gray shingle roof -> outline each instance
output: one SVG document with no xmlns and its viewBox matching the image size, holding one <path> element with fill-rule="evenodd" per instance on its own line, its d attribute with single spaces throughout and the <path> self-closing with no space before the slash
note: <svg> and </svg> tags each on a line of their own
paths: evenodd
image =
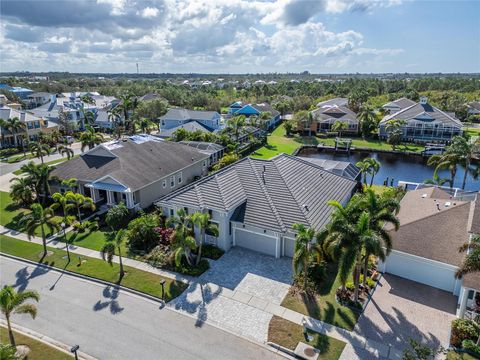
<svg viewBox="0 0 480 360">
<path fill-rule="evenodd" d="M 312 111 L 312 115 L 315 120 L 321 123 L 327 122 L 332 123 L 338 121 L 358 124 L 358 121 L 356 113 L 352 111 L 346 106 L 333 105 L 329 105 L 320 107 Z"/>
<path fill-rule="evenodd" d="M 308 161 L 326 170 L 345 177 L 352 179 L 356 179 L 360 173 L 360 169 L 355 165 L 349 162 L 345 161 L 339 161 L 316 158 L 301 157 L 303 160 Z"/>
<path fill-rule="evenodd" d="M 219 144 L 209 142 L 189 141 L 180 141 L 179 143 L 189 146 L 190 146 L 202 152 L 211 154 L 215 153 L 224 149 L 225 147 Z"/>
<path fill-rule="evenodd" d="M 168 112 L 159 119 L 178 120 L 184 121 L 189 120 L 211 120 L 220 115 L 214 111 L 206 111 L 192 110 L 180 108 L 173 108 L 168 110 Z"/>
<path fill-rule="evenodd" d="M 473 101 L 469 103 L 468 102 L 467 107 L 475 109 L 479 111 L 480 111 L 480 101 Z"/>
<path fill-rule="evenodd" d="M 348 99 L 346 98 L 342 98 L 338 97 L 340 98 L 336 98 L 320 102 L 316 105 L 316 106 L 320 108 L 324 106 L 330 106 L 334 105 L 341 106 L 347 106 L 348 104 Z"/>
<path fill-rule="evenodd" d="M 348 199 L 357 185 L 355 181 L 340 176 L 327 171 L 314 164 L 286 154 L 282 154 L 272 159 L 266 160 L 245 158 L 201 180 L 165 197 L 159 200 L 159 204 L 205 208 L 223 211 L 235 210 L 235 219 L 241 218 L 245 224 L 267 228 L 276 231 L 285 232 L 295 223 L 301 223 L 319 229 L 327 223 L 333 208 L 326 203 L 333 199 L 342 202 Z M 237 209 L 243 204 L 244 209 Z"/>
<path fill-rule="evenodd" d="M 384 123 L 392 119 L 398 119 L 408 121 L 415 121 L 422 122 L 421 117 L 426 116 L 434 120 L 426 120 L 432 122 L 442 123 L 446 125 L 451 125 L 457 127 L 462 127 L 462 124 L 460 120 L 456 118 L 451 116 L 437 108 L 427 103 L 427 104 L 416 103 L 411 106 L 397 112 L 393 114 L 388 115 L 383 118 L 380 123 Z"/>
<path fill-rule="evenodd" d="M 400 109 L 401 110 L 416 104 L 416 102 L 407 98 L 403 97 L 404 98 L 401 98 L 383 105 L 382 107 L 399 107 Z"/>
<path fill-rule="evenodd" d="M 172 137 L 174 132 L 178 130 L 179 129 L 184 129 L 188 132 L 193 132 L 197 131 L 206 132 L 213 132 L 213 130 L 212 130 L 207 127 L 196 121 L 190 121 L 188 122 L 180 125 L 173 128 L 163 130 L 157 135 L 164 138 Z"/>
<path fill-rule="evenodd" d="M 280 112 L 273 108 L 270 104 L 266 103 L 260 103 L 258 104 L 250 104 L 251 106 L 261 113 L 268 112 L 270 112 L 271 113 L 273 117 L 280 115 Z"/>
<path fill-rule="evenodd" d="M 99 145 L 93 150 L 84 154 L 79 157 L 57 165 L 52 175 L 62 179 L 73 178 L 91 182 L 108 175 L 134 191 L 139 189 L 168 175 L 176 172 L 194 163 L 210 157 L 193 148 L 172 142 L 159 140 L 152 140 L 140 142 L 136 142 L 129 138 L 125 141 L 119 141 L 115 144 L 111 143 Z M 114 155 L 109 157 L 109 152 Z"/>
</svg>

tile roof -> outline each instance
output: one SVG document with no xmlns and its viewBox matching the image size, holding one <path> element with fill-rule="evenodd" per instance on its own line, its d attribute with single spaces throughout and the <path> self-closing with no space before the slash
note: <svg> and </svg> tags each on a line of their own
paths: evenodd
<svg viewBox="0 0 480 360">
<path fill-rule="evenodd" d="M 58 165 L 51 175 L 61 179 L 74 178 L 84 181 L 92 182 L 106 176 L 110 176 L 122 184 L 134 191 L 189 166 L 193 163 L 210 157 L 190 147 L 172 142 L 146 137 L 144 142 L 141 135 L 123 140 L 102 144 L 78 157 Z"/>
<path fill-rule="evenodd" d="M 316 158 L 301 157 L 302 160 L 308 161 L 326 170 L 351 179 L 356 179 L 360 173 L 360 169 L 355 165 L 349 162 L 345 161 L 339 161 Z"/>
<path fill-rule="evenodd" d="M 400 203 L 401 207 L 398 217 L 400 222 L 400 229 L 396 233 L 392 226 L 387 224 L 386 229 L 392 236 L 393 249 L 418 256 L 457 266 L 462 263 L 464 255 L 458 251 L 459 247 L 467 241 L 469 236 L 467 231 L 469 215 L 471 205 L 469 201 L 459 201 L 451 198 L 442 190 L 432 187 L 408 191 Z"/>
<path fill-rule="evenodd" d="M 236 219 L 242 219 L 245 224 L 267 228 L 274 231 L 285 232 L 295 223 L 301 223 L 319 229 L 327 223 L 333 208 L 326 204 L 328 200 L 334 199 L 342 202 L 348 200 L 357 185 L 356 181 L 348 179 L 327 171 L 311 163 L 289 155 L 282 154 L 269 160 L 245 158 L 201 180 L 160 199 L 159 203 L 200 208 L 202 207 L 222 211 L 234 210 Z M 244 209 L 238 209 L 241 204 Z"/>
</svg>

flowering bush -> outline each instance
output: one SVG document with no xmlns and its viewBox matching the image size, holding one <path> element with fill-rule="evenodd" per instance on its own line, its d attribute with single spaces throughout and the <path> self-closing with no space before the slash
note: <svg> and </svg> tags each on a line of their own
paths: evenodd
<svg viewBox="0 0 480 360">
<path fill-rule="evenodd" d="M 166 245 L 170 245 L 172 236 L 174 230 L 172 228 L 168 228 L 156 227 L 155 230 L 159 235 L 159 240 L 160 244 Z"/>
</svg>

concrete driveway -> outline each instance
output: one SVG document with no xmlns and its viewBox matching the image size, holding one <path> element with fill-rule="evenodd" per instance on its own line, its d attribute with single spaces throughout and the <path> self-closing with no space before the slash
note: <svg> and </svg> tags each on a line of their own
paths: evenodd
<svg viewBox="0 0 480 360">
<path fill-rule="evenodd" d="M 373 296 L 364 313 L 360 318 L 354 330 L 360 335 L 378 342 L 391 345 L 400 350 L 404 349 L 408 344 L 409 339 L 412 338 L 435 347 L 448 345 L 451 322 L 455 317 L 457 298 L 450 293 L 425 285 L 408 280 L 386 273 L 381 280 Z"/>
</svg>

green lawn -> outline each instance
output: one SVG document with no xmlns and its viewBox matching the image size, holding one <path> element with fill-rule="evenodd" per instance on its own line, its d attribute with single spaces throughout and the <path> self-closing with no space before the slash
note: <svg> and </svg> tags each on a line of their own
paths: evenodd
<svg viewBox="0 0 480 360">
<path fill-rule="evenodd" d="M 74 358 L 71 355 L 50 346 L 33 338 L 14 331 L 14 335 L 17 346 L 20 345 L 25 345 L 30 348 L 30 352 L 28 355 L 28 360 L 65 360 Z M 0 326 L 0 338 L 2 339 L 2 343 L 8 343 L 8 331 L 6 327 Z"/>
<path fill-rule="evenodd" d="M 57 164 L 68 160 L 67 159 L 65 156 L 64 158 L 62 158 L 46 162 L 44 164 L 48 165 L 52 165 Z M 18 175 L 22 174 L 24 172 L 20 169 L 13 171 L 13 174 Z M 77 157 L 80 155 L 74 155 L 72 158 L 72 159 Z"/>
<path fill-rule="evenodd" d="M 111 267 L 106 261 L 82 256 L 82 264 L 79 265 L 77 256 L 72 253 L 72 260 L 69 264 L 66 258 L 66 251 L 53 248 L 47 248 L 53 253 L 42 260 L 44 263 L 60 269 L 64 269 L 87 276 L 100 279 L 114 284 L 118 284 L 119 270 L 119 265 L 114 263 Z M 150 295 L 159 298 L 161 297 L 161 288 L 159 284 L 160 280 L 165 279 L 165 300 L 169 301 L 179 295 L 186 289 L 187 284 L 167 278 L 148 272 L 125 266 L 126 276 L 121 280 L 121 285 Z M 33 261 L 38 262 L 44 249 L 42 245 L 19 240 L 0 234 L 0 252 L 12 255 Z"/>
<path fill-rule="evenodd" d="M 100 251 L 106 241 L 108 234 L 107 229 L 103 228 L 96 231 L 80 233 L 76 234 L 72 232 L 67 233 L 66 235 L 69 242 L 77 246 L 99 251 Z M 133 254 L 129 254 L 128 246 L 124 243 L 122 246 L 122 255 L 133 258 L 137 258 Z M 57 240 L 62 241 L 64 240 L 63 236 L 57 238 Z M 117 255 L 119 253 L 116 251 Z"/>
<path fill-rule="evenodd" d="M 31 210 L 20 207 L 13 203 L 10 197 L 9 193 L 0 191 L 0 224 L 10 229 L 15 230 L 22 232 L 25 232 L 25 228 L 19 223 L 22 218 L 30 212 Z M 38 228 L 35 233 L 35 235 L 40 236 L 42 231 Z M 62 217 L 56 216 L 55 219 L 60 222 Z M 50 236 L 49 232 L 47 235 Z"/>
<path fill-rule="evenodd" d="M 275 343 L 291 350 L 294 350 L 299 342 L 307 343 L 303 333 L 303 328 L 302 326 L 289 321 L 274 315 L 269 325 L 268 337 L 268 341 Z M 339 358 L 346 344 L 342 341 L 330 337 L 326 335 L 317 333 L 312 331 L 308 331 L 308 334 L 314 338 L 308 343 L 321 351 L 320 352 L 318 359 L 323 360 L 335 360 Z"/>
<path fill-rule="evenodd" d="M 371 140 L 359 138 L 352 138 L 352 146 L 357 149 L 368 149 L 389 151 L 392 150 L 392 146 L 385 141 L 377 140 Z M 416 152 L 420 152 L 424 150 L 424 146 L 411 143 L 398 145 L 396 150 L 403 151 Z M 325 138 L 318 141 L 328 146 L 335 146 L 335 138 Z"/>
<path fill-rule="evenodd" d="M 341 305 L 335 300 L 335 292 L 341 285 L 337 275 L 338 269 L 336 264 L 327 264 L 327 277 L 323 282 L 317 293 L 312 298 L 308 298 L 304 295 L 295 294 L 291 290 L 285 297 L 281 305 L 294 311 L 307 315 L 325 322 L 351 331 L 355 325 L 360 314 L 356 311 Z"/>
<path fill-rule="evenodd" d="M 317 144 L 318 142 L 317 137 L 301 137 L 297 135 L 290 137 L 285 137 L 285 130 L 283 124 L 280 124 L 268 137 L 268 144 L 252 153 L 251 156 L 255 158 L 270 159 L 270 158 L 282 153 L 292 154 L 296 149 L 305 144 Z"/>
</svg>

